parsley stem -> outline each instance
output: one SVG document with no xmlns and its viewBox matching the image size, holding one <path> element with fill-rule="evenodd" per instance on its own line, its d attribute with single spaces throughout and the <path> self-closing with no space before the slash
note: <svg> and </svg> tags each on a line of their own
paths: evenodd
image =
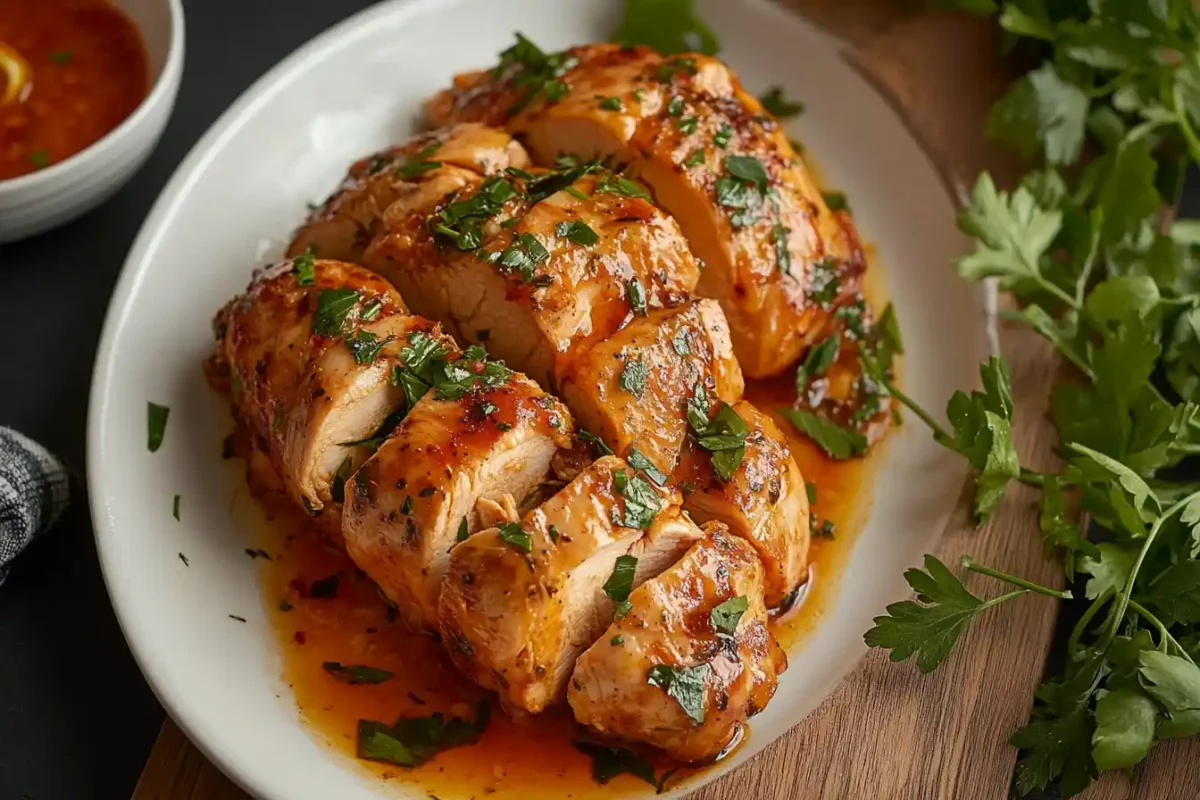
<svg viewBox="0 0 1200 800">
<path fill-rule="evenodd" d="M 981 565 L 972 556 L 964 555 L 961 562 L 963 567 L 970 571 L 991 577 L 1021 588 L 1025 590 L 1032 591 L 1045 596 L 1066 600 L 1072 599 L 1073 595 L 1067 590 L 1055 590 L 1027 580 Z"/>
<path fill-rule="evenodd" d="M 1129 607 L 1153 625 L 1159 630 L 1161 643 L 1164 645 L 1168 643 L 1175 647 L 1178 652 L 1188 661 L 1195 665 L 1195 662 L 1191 656 L 1170 633 L 1165 624 L 1154 615 L 1134 600 L 1129 599 Z"/>
<path fill-rule="evenodd" d="M 954 439 L 929 413 L 886 378 L 878 368 L 871 362 L 868 371 L 873 379 L 882 384 L 890 395 L 894 397 L 915 414 L 932 430 L 934 438 L 937 442 L 953 450 L 958 450 L 954 445 Z"/>
<path fill-rule="evenodd" d="M 1056 284 L 1038 274 L 1035 277 L 1038 284 L 1045 290 L 1060 300 L 1074 310 L 1078 311 L 1082 311 L 1082 304 Z"/>
<path fill-rule="evenodd" d="M 1069 657 L 1073 658 L 1079 644 L 1080 639 L 1090 621 L 1111 597 L 1113 593 L 1112 589 L 1108 588 L 1101 593 L 1086 610 L 1074 627 L 1069 637 L 1067 651 Z"/>
<path fill-rule="evenodd" d="M 1166 521 L 1186 507 L 1191 502 L 1200 497 L 1200 490 L 1188 495 L 1171 506 L 1156 519 L 1146 537 L 1131 569 L 1122 590 L 1117 596 L 1116 605 L 1102 642 L 1101 650 L 1106 650 L 1115 637 L 1131 601 L 1131 597 L 1139 571 L 1149 551 Z"/>
<path fill-rule="evenodd" d="M 1029 590 L 1023 588 L 1014 590 L 990 599 L 981 603 L 977 610 L 980 611 L 993 606 L 998 605 L 1006 601 L 1022 595 L 1027 594 Z"/>
<path fill-rule="evenodd" d="M 1057 478 L 1060 486 L 1069 486 L 1076 485 L 1076 481 L 1066 477 L 1062 474 L 1044 473 L 1038 472 L 1022 467 L 1016 480 L 1027 485 L 1040 487 L 1045 485 L 1045 482 L 1048 477 L 1053 477 Z"/>
<path fill-rule="evenodd" d="M 1176 81 L 1173 90 L 1174 111 L 1178 121 L 1179 127 L 1186 141 L 1193 160 L 1200 161 L 1200 139 L 1191 124 L 1183 98 L 1180 81 Z"/>
<path fill-rule="evenodd" d="M 1098 255 L 1103 217 L 1103 212 L 1096 208 L 1091 215 L 1092 229 L 1092 234 L 1088 252 L 1079 277 L 1076 282 L 1075 295 L 1077 306 L 1082 307 L 1084 303 L 1088 285 Z"/>
</svg>

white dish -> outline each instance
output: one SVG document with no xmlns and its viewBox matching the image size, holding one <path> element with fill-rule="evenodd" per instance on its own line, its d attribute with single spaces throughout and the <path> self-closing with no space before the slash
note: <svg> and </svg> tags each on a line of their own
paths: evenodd
<svg viewBox="0 0 1200 800">
<path fill-rule="evenodd" d="M 74 155 L 39 171 L 8 180 L 0 180 L 0 244 L 21 239 L 45 231 L 69 221 L 92 209 L 123 186 L 146 159 L 157 143 L 173 109 L 182 72 L 184 52 L 184 26 L 181 0 L 112 0 L 137 27 L 146 47 L 151 88 L 147 96 L 131 115 L 101 139 Z"/>
<path fill-rule="evenodd" d="M 221 463 L 218 446 L 229 424 L 222 402 L 206 386 L 199 367 L 212 348 L 209 320 L 215 309 L 246 286 L 251 268 L 273 258 L 310 201 L 325 196 L 353 159 L 407 135 L 423 98 L 461 70 L 488 64 L 518 29 L 548 48 L 605 38 L 621 7 L 610 0 L 508 0 L 411 0 L 382 4 L 341 24 L 299 50 L 256 83 L 205 135 L 164 190 L 133 248 L 113 298 L 97 360 L 89 420 L 89 484 L 99 551 L 109 591 L 129 644 L 156 694 L 194 743 L 249 792 L 273 800 L 365 800 L 378 797 L 426 798 L 418 788 L 372 781 L 313 740 L 279 678 L 279 660 L 249 559 L 244 557 L 245 534 L 230 518 L 231 497 L 242 485 L 240 463 Z M 759 0 L 707 0 L 698 10 L 721 36 L 724 56 L 755 92 L 777 83 L 807 104 L 807 114 L 787 125 L 815 157 L 830 185 L 847 192 L 864 239 L 876 245 L 907 345 L 905 384 L 918 401 L 936 410 L 956 388 L 972 386 L 984 351 L 983 314 L 976 293 L 957 278 L 949 263 L 964 243 L 953 227 L 954 209 L 934 169 L 887 103 L 845 62 L 838 42 L 782 10 Z M 862 636 L 874 615 L 907 592 L 901 573 L 932 547 L 958 497 L 965 468 L 914 421 L 893 432 L 877 482 L 872 512 L 845 570 L 839 595 L 797 652 L 768 710 L 752 720 L 749 742 L 699 780 L 710 780 L 746 761 L 809 713 L 864 653 Z M 165 442 L 156 454 L 146 449 L 146 401 L 171 406 Z M 183 495 L 181 522 L 170 516 L 174 494 Z M 680 796 L 701 785 L 694 781 L 666 796 Z M 228 613 L 248 617 L 246 625 L 230 622 Z"/>
</svg>

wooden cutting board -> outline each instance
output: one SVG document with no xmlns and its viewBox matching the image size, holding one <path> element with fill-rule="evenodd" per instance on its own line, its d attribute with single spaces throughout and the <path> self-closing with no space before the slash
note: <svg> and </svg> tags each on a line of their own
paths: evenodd
<svg viewBox="0 0 1200 800">
<path fill-rule="evenodd" d="M 781 800 L 827 798 L 839 800 L 986 800 L 1009 797 L 1016 754 L 1006 738 L 1027 719 L 1053 633 L 1058 606 L 1044 598 L 1028 596 L 1001 606 L 973 625 L 950 660 L 932 676 L 921 676 L 911 664 L 891 665 L 883 652 L 872 651 L 820 708 L 745 767 L 693 795 L 696 800 Z M 1011 78 L 1011 69 L 1000 61 L 993 30 L 987 22 L 956 14 L 930 13 L 902 0 L 784 0 L 793 7 L 851 44 L 851 61 L 895 104 L 956 194 L 985 167 L 1004 175 L 1013 169 L 981 136 L 986 109 Z M 937 555 L 953 566 L 966 551 L 992 566 L 1054 586 L 1062 583 L 1061 571 L 1043 558 L 1032 491 L 1015 490 L 986 529 L 973 529 L 963 504 L 947 526 Z M 1053 466 L 1054 432 L 1044 412 L 1059 365 L 1049 345 L 1025 330 L 1002 325 L 999 344 L 1012 365 L 1017 419 L 1013 436 L 1024 463 L 1036 469 Z M 132 800 L 246 800 L 246 796 L 212 766 L 168 719 L 149 758 Z M 1200 800 L 1200 740 L 1159 745 L 1133 776 L 1108 775 L 1083 796 L 1088 800 Z"/>
</svg>

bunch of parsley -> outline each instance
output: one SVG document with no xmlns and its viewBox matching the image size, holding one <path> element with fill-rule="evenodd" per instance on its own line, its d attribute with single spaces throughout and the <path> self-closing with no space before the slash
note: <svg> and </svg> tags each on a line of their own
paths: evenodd
<svg viewBox="0 0 1200 800">
<path fill-rule="evenodd" d="M 1045 542 L 1090 602 L 1070 636 L 1065 671 L 1039 688 L 1034 718 L 1010 740 L 1021 750 L 1017 787 L 1024 793 L 1056 782 L 1065 797 L 1079 793 L 1103 770 L 1129 768 L 1144 758 L 1156 740 L 1200 734 L 1200 482 L 1183 461 L 1200 449 L 1200 221 L 1175 219 L 1173 211 L 1187 166 L 1200 160 L 1200 15 L 1189 0 L 943 0 L 936 5 L 996 15 L 1009 45 L 1037 58 L 1037 66 L 1017 81 L 991 109 L 987 135 L 1014 147 L 1032 166 L 1011 191 L 1000 190 L 988 173 L 980 176 L 959 222 L 975 245 L 955 266 L 967 281 L 994 278 L 1021 303 L 1012 316 L 1052 342 L 1076 374 L 1053 388 L 1051 410 L 1065 466 L 1059 474 L 1041 474 L 1022 468 L 1009 434 L 1013 412 L 1007 365 L 995 358 L 982 367 L 984 392 L 957 393 L 948 404 L 949 431 L 892 386 L 893 394 L 932 427 L 936 440 L 967 457 L 976 473 L 975 514 L 986 523 L 1013 479 L 1041 488 L 1039 525 Z M 1012 590 L 987 600 L 974 596 L 942 563 L 927 555 L 924 568 L 906 573 L 917 599 L 892 605 L 865 637 L 871 646 L 890 648 L 893 661 L 915 657 L 921 671 L 932 671 L 945 659 L 965 626 L 985 609 L 1030 591 L 1062 599 L 1071 596 L 964 560 L 964 567 L 1012 585 Z"/>
</svg>

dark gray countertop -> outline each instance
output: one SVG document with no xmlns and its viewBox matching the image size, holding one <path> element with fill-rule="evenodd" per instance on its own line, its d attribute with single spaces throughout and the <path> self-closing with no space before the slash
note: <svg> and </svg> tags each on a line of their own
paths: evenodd
<svg viewBox="0 0 1200 800">
<path fill-rule="evenodd" d="M 53 532 L 20 558 L 0 593 L 0 800 L 119 800 L 130 797 L 164 714 L 139 673 L 119 631 L 103 585 L 95 553 L 83 479 L 87 399 L 93 360 L 109 296 L 129 247 L 159 191 L 188 150 L 222 111 L 255 79 L 293 49 L 332 24 L 370 4 L 369 0 L 185 0 L 187 61 L 175 112 L 157 149 L 131 182 L 103 206 L 70 225 L 23 242 L 0 246 L 0 346 L 6 378 L 0 396 L 0 422 L 36 438 L 64 458 L 77 474 L 73 503 Z"/>
</svg>

